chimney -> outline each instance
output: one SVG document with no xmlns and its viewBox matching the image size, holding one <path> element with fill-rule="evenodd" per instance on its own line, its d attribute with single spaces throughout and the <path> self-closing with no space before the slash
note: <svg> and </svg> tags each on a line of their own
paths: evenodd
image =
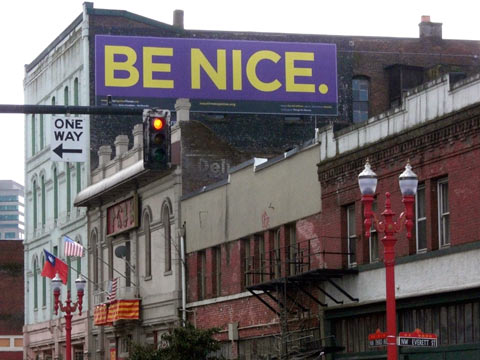
<svg viewBox="0 0 480 360">
<path fill-rule="evenodd" d="M 129 139 L 127 135 L 118 135 L 115 140 L 114 145 L 115 143 L 115 153 L 117 158 L 118 158 L 122 155 L 128 151 L 128 149 Z"/>
<path fill-rule="evenodd" d="M 442 23 L 437 23 L 431 22 L 430 18 L 431 17 L 427 15 L 423 15 L 421 18 L 421 23 L 419 24 L 420 38 L 423 39 L 436 39 L 441 40 L 442 38 Z"/>
<path fill-rule="evenodd" d="M 173 26 L 182 29 L 184 29 L 184 11 L 182 10 L 177 10 L 179 9 L 175 10 L 174 9 L 173 18 Z"/>
<path fill-rule="evenodd" d="M 112 150 L 111 146 L 107 145 L 103 145 L 105 146 L 100 146 L 100 147 L 98 151 L 99 162 L 99 166 L 100 168 L 105 166 L 111 159 Z"/>
</svg>

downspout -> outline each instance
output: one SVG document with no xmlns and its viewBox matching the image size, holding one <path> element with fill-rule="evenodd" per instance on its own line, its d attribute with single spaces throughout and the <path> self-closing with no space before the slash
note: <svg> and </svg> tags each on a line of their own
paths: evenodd
<svg viewBox="0 0 480 360">
<path fill-rule="evenodd" d="M 182 300 L 181 298 L 182 306 L 182 323 L 184 327 L 186 324 L 186 291 L 186 267 L 185 244 L 185 221 L 180 230 L 180 239 L 181 273 L 181 294 Z"/>
</svg>

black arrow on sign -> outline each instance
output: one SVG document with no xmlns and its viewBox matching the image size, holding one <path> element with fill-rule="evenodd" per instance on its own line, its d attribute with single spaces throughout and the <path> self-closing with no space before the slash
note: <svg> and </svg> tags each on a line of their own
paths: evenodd
<svg viewBox="0 0 480 360">
<path fill-rule="evenodd" d="M 63 154 L 66 153 L 82 153 L 82 149 L 63 149 L 63 143 L 59 143 L 61 144 L 52 151 L 56 154 L 61 158 L 63 158 Z"/>
</svg>

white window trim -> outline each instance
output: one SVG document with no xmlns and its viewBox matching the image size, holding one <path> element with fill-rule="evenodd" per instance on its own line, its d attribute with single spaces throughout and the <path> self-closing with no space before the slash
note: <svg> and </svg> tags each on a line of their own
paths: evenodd
<svg viewBox="0 0 480 360">
<path fill-rule="evenodd" d="M 418 229 L 418 225 L 420 221 L 427 221 L 426 214 L 426 189 L 425 184 L 420 184 L 417 189 L 417 193 L 415 197 L 415 220 L 416 242 L 416 252 L 418 253 L 422 253 L 427 251 L 427 247 L 419 249 L 419 241 L 418 237 L 419 233 Z M 423 190 L 424 192 L 424 204 L 423 204 L 425 208 L 425 216 L 421 218 L 418 217 L 418 212 L 419 214 L 418 207 L 419 204 L 418 199 L 418 192 L 420 191 Z"/>
<path fill-rule="evenodd" d="M 438 236 L 439 246 L 440 248 L 449 247 L 450 245 L 450 241 L 449 234 L 447 234 L 448 238 L 448 243 L 443 243 L 443 239 L 445 234 L 445 230 L 443 228 L 443 224 L 442 220 L 445 215 L 449 216 L 450 215 L 449 208 L 446 213 L 442 213 L 443 203 L 442 190 L 441 192 L 442 185 L 447 184 L 448 187 L 448 178 L 444 178 L 437 181 L 437 203 L 438 207 L 437 211 L 438 215 Z"/>
</svg>

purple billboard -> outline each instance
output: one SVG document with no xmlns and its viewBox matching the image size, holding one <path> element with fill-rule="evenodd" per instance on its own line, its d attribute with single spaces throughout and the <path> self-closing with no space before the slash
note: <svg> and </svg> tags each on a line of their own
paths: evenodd
<svg viewBox="0 0 480 360">
<path fill-rule="evenodd" d="M 105 104 L 109 95 L 116 106 L 166 107 L 173 110 L 176 98 L 189 98 L 192 104 L 192 111 L 212 112 L 265 113 L 279 114 L 336 116 L 337 112 L 337 77 L 335 44 L 246 41 L 177 38 L 130 37 L 97 35 L 95 42 L 95 85 L 97 104 Z"/>
</svg>

